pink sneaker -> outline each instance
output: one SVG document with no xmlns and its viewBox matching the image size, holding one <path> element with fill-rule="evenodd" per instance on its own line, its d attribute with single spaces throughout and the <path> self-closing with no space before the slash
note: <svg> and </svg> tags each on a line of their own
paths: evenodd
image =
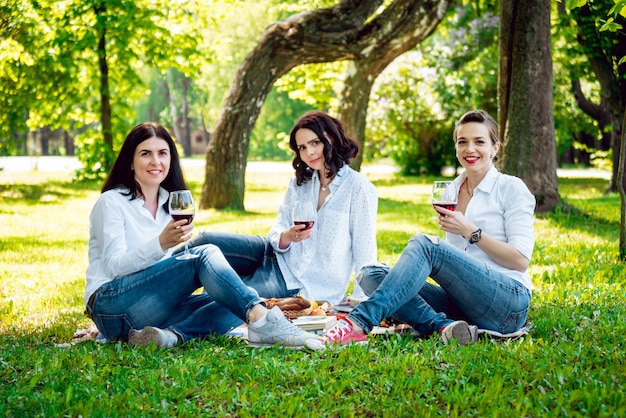
<svg viewBox="0 0 626 418">
<path fill-rule="evenodd" d="M 325 332 L 323 336 L 315 339 L 310 339 L 305 342 L 306 347 L 312 350 L 323 350 L 334 344 L 340 345 L 355 344 L 368 344 L 368 338 L 367 334 L 355 332 L 352 324 L 347 320 L 341 319 L 332 328 Z"/>
</svg>

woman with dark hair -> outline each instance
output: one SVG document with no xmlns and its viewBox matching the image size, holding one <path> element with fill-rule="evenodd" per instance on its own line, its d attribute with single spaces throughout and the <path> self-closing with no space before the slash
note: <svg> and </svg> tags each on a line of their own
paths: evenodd
<svg viewBox="0 0 626 418">
<path fill-rule="evenodd" d="M 258 293 L 244 284 L 215 246 L 209 245 L 198 246 L 189 250 L 200 257 L 182 260 L 171 257 L 173 247 L 189 239 L 193 226 L 185 220 L 173 221 L 168 212 L 169 191 L 187 189 L 174 142 L 166 129 L 155 123 L 141 123 L 129 133 L 103 186 L 101 195 L 95 204 L 90 215 L 89 264 L 87 271 L 85 298 L 86 310 L 103 336 L 110 340 L 127 340 L 132 345 L 146 345 L 153 343 L 160 347 L 170 348 L 179 342 L 214 334 L 223 334 L 244 322 L 249 322 L 248 335 L 251 345 L 269 345 L 302 346 L 305 340 L 314 336 L 301 330 L 286 319 L 278 307 L 269 311 Z M 207 294 L 193 294 L 203 286 Z"/>
<path fill-rule="evenodd" d="M 375 261 L 377 256 L 376 237 L 377 195 L 375 188 L 364 176 L 350 168 L 348 164 L 359 152 L 359 144 L 347 135 L 344 125 L 338 120 L 321 111 L 312 111 L 302 115 L 290 132 L 290 147 L 295 155 L 292 163 L 296 174 L 290 181 L 276 220 L 267 237 L 218 232 L 204 232 L 189 242 L 193 245 L 211 243 L 220 248 L 228 261 L 247 284 L 257 290 L 264 298 L 280 298 L 298 295 L 311 299 L 324 300 L 335 305 L 345 298 L 353 273 L 364 265 Z M 293 210 L 296 202 L 309 202 L 317 212 L 317 219 L 312 226 L 296 225 Z M 356 284 L 353 293 L 358 296 L 364 295 Z"/>
<path fill-rule="evenodd" d="M 497 125 L 494 119 L 483 110 L 469 111 L 459 119 L 455 127 L 453 136 L 457 159 L 465 171 L 454 180 L 458 197 L 456 211 L 435 207 L 439 215 L 440 228 L 446 232 L 446 243 L 437 238 L 419 233 L 412 237 L 393 269 L 384 264 L 370 264 L 361 270 L 360 285 L 370 297 L 359 305 L 321 337 L 306 342 L 306 347 L 319 351 L 335 344 L 367 343 L 367 334 L 383 320 L 390 317 L 410 325 L 423 336 L 438 334 L 445 344 L 453 340 L 463 345 L 476 341 L 478 327 L 503 334 L 514 333 L 524 326 L 530 304 L 532 284 L 527 271 L 534 246 L 534 220 L 535 198 L 521 179 L 501 173 L 493 165 L 500 147 Z M 429 276 L 436 284 L 427 282 Z"/>
</svg>

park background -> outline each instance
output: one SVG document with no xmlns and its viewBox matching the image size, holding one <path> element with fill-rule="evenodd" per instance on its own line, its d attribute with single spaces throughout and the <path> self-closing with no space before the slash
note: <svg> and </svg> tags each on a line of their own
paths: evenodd
<svg viewBox="0 0 626 418">
<path fill-rule="evenodd" d="M 537 216 L 537 243 L 531 271 L 535 286 L 531 336 L 513 342 L 484 341 L 468 348 L 444 347 L 435 339 L 417 341 L 405 336 L 377 339 L 367 348 L 352 347 L 337 353 L 312 354 L 279 350 L 251 350 L 235 340 L 196 341 L 170 351 L 132 350 L 122 344 L 100 345 L 92 341 L 65 348 L 75 330 L 89 325 L 82 313 L 87 237 L 87 218 L 109 164 L 128 130 L 139 121 L 155 120 L 167 125 L 180 143 L 186 175 L 196 196 L 205 196 L 214 159 L 205 146 L 213 140 L 232 145 L 244 163 L 234 170 L 246 173 L 244 187 L 236 188 L 232 206 L 206 202 L 198 217 L 197 228 L 266 234 L 290 174 L 286 135 L 301 112 L 316 108 L 338 115 L 345 111 L 346 84 L 353 64 L 345 60 L 295 66 L 272 85 L 244 142 L 217 129 L 233 108 L 225 107 L 237 73 L 268 29 L 293 22 L 295 14 L 334 5 L 333 1 L 37 1 L 6 1 L 1 4 L 0 93 L 0 180 L 0 367 L 1 415 L 54 416 L 198 415 L 221 416 L 410 416 L 415 415 L 624 416 L 624 269 L 619 254 L 620 200 L 617 195 L 616 164 L 625 101 L 619 87 L 623 82 L 621 14 L 610 11 L 614 1 L 520 2 L 478 1 L 422 1 L 437 10 L 436 24 L 413 46 L 390 62 L 374 79 L 367 101 L 364 129 L 358 139 L 363 143 L 362 171 L 374 182 L 381 196 L 378 224 L 379 259 L 393 263 L 414 231 L 437 233 L 427 191 L 443 166 L 455 164 L 451 136 L 454 121 L 469 108 L 484 108 L 499 119 L 500 23 L 502 5 L 548 4 L 551 87 L 538 92 L 550 95 L 551 132 L 536 141 L 551 140 L 552 152 L 527 155 L 526 165 L 545 177 L 545 185 L 558 190 L 559 203 Z M 43 171 L 48 155 L 69 156 L 70 169 Z M 345 2 L 343 6 L 378 4 L 379 15 L 392 7 L 421 2 Z M 9 170 L 9 156 L 21 156 L 22 170 Z M 273 170 L 261 170 L 251 161 L 271 161 Z M 560 168 L 584 169 L 576 179 Z M 538 170 L 529 159 L 542 160 L 545 170 Z M 612 71 L 598 72 L 604 58 Z M 519 148 L 533 149 L 532 141 Z"/>
</svg>

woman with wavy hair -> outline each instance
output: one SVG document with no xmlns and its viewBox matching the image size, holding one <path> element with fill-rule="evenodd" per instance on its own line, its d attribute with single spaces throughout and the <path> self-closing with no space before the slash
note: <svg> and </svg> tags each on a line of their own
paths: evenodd
<svg viewBox="0 0 626 418">
<path fill-rule="evenodd" d="M 343 123 L 321 111 L 311 111 L 301 116 L 292 129 L 290 135 L 290 147 L 294 153 L 293 165 L 295 175 L 290 181 L 275 222 L 267 236 L 249 235 L 220 232 L 205 232 L 190 241 L 190 245 L 213 244 L 220 248 L 228 261 L 247 284 L 267 298 L 280 298 L 298 295 L 335 304 L 344 299 L 353 274 L 366 264 L 375 261 L 377 256 L 376 237 L 377 194 L 374 186 L 361 174 L 349 167 L 349 162 L 358 154 L 359 144 L 347 134 Z M 296 202 L 309 202 L 317 212 L 313 225 L 296 225 L 293 212 Z M 359 296 L 364 295 L 356 284 L 353 292 Z"/>
</svg>

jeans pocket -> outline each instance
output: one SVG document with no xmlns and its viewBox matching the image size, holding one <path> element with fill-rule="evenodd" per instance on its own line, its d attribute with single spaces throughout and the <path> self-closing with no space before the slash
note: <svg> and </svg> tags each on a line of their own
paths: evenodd
<svg viewBox="0 0 626 418">
<path fill-rule="evenodd" d="M 135 324 L 134 323 L 127 314 L 96 314 L 94 320 L 99 330 L 108 340 L 113 341 L 126 340 L 130 329 L 135 328 Z"/>
<path fill-rule="evenodd" d="M 498 330 L 501 333 L 505 334 L 514 332 L 518 330 L 522 327 L 526 320 L 528 312 L 528 308 L 524 309 L 524 310 L 516 312 L 511 312 L 500 326 Z"/>
</svg>

